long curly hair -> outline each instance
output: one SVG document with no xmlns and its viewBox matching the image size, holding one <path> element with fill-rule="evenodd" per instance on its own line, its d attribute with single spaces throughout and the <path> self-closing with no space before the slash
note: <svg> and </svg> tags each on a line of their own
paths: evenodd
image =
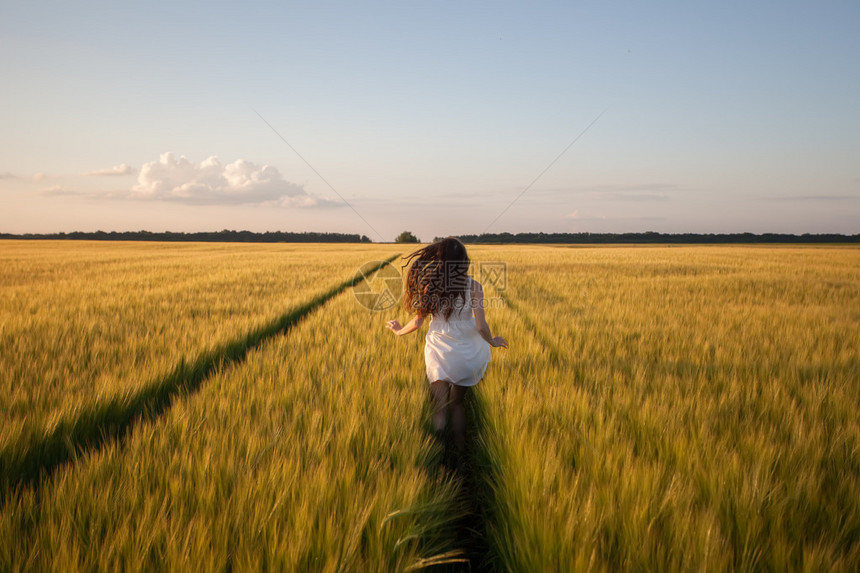
<svg viewBox="0 0 860 573">
<path fill-rule="evenodd" d="M 449 237 L 422 248 L 403 258 L 407 261 L 402 267 L 411 266 L 407 273 L 404 301 L 404 308 L 422 318 L 428 315 L 441 316 L 448 320 L 454 311 L 457 298 L 466 302 L 466 294 L 465 290 L 470 262 L 465 246 L 457 238 Z"/>
</svg>

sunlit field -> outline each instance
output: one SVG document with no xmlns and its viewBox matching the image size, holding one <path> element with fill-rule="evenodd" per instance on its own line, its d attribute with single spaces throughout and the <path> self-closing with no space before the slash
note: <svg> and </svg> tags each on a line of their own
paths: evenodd
<svg viewBox="0 0 860 573">
<path fill-rule="evenodd" d="M 489 534 L 504 567 L 519 570 L 607 569 L 734 570 L 760 569 L 857 569 L 860 557 L 860 253 L 857 249 L 726 247 L 673 248 L 536 248 L 473 249 L 475 259 L 497 256 L 508 262 L 507 309 L 494 314 L 494 324 L 514 341 L 509 353 L 499 355 L 481 396 L 488 408 L 487 449 L 493 468 L 494 515 Z"/>
<path fill-rule="evenodd" d="M 860 249 L 852 247 L 663 247 L 474 246 L 469 249 L 488 301 L 487 318 L 495 334 L 508 338 L 509 350 L 495 349 L 488 372 L 471 397 L 468 453 L 459 460 L 431 435 L 422 332 L 398 339 L 383 327 L 388 318 L 409 319 L 401 307 L 371 312 L 373 297 L 392 284 L 372 273 L 381 262 L 412 251 L 405 245 L 276 245 L 34 242 L 2 241 L 0 245 L 0 473 L 0 570 L 413 570 L 426 569 L 522 571 L 619 570 L 858 570 L 860 558 Z"/>
</svg>

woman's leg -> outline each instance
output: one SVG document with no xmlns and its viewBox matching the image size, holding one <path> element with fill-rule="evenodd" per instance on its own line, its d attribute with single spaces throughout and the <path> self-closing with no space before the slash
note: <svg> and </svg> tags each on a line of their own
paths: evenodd
<svg viewBox="0 0 860 573">
<path fill-rule="evenodd" d="M 430 389 L 434 404 L 433 421 L 434 432 L 440 437 L 444 431 L 447 419 L 447 410 L 449 399 L 449 389 L 451 385 L 448 381 L 438 380 L 430 384 Z"/>
<path fill-rule="evenodd" d="M 468 388 L 463 386 L 451 385 L 450 392 L 451 425 L 454 438 L 455 445 L 459 453 L 463 453 L 465 449 L 466 437 L 466 417 L 464 401 Z"/>
</svg>

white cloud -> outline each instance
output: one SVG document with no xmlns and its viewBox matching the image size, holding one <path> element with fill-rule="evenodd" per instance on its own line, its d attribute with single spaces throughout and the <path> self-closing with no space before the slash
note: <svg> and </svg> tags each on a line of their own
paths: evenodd
<svg viewBox="0 0 860 573">
<path fill-rule="evenodd" d="M 112 167 L 112 168 L 93 171 L 84 174 L 88 176 L 117 176 L 132 175 L 137 171 L 132 167 L 125 163 L 120 164 Z"/>
<path fill-rule="evenodd" d="M 603 221 L 607 219 L 606 215 L 594 216 L 585 216 L 581 215 L 578 209 L 566 214 L 565 218 L 569 219 L 573 219 L 579 221 Z"/>
<path fill-rule="evenodd" d="M 59 185 L 54 185 L 54 186 L 40 190 L 40 193 L 45 195 L 54 196 L 73 195 L 77 195 L 77 193 Z"/>
<path fill-rule="evenodd" d="M 595 186 L 587 190 L 587 195 L 595 199 L 615 201 L 665 201 L 670 199 L 669 194 L 677 190 L 677 186 L 673 184 L 659 183 L 642 183 L 640 184 L 608 184 Z"/>
<path fill-rule="evenodd" d="M 141 167 L 137 183 L 125 197 L 143 200 L 157 200 L 202 205 L 270 204 L 293 207 L 298 206 L 319 206 L 337 203 L 332 201 L 311 196 L 299 185 L 286 181 L 275 167 L 257 164 L 243 159 L 224 165 L 215 157 L 210 157 L 199 164 L 193 163 L 183 156 L 177 157 L 171 153 L 163 153 L 158 161 L 148 162 Z"/>
<path fill-rule="evenodd" d="M 10 172 L 6 171 L 8 172 L 0 172 L 0 179 L 11 179 L 16 178 L 16 176 Z"/>
<path fill-rule="evenodd" d="M 766 196 L 762 198 L 766 200 L 783 201 L 825 201 L 830 202 L 853 201 L 860 200 L 860 196 L 844 195 L 808 195 L 806 196 Z"/>
<path fill-rule="evenodd" d="M 292 207 L 337 207 L 344 206 L 343 202 L 339 200 L 334 200 L 327 198 L 318 197 L 307 194 L 302 195 L 283 197 L 277 200 L 262 203 L 267 206 Z"/>
<path fill-rule="evenodd" d="M 47 176 L 45 173 L 37 173 L 32 176 L 33 180 L 38 181 L 46 180 Z"/>
<path fill-rule="evenodd" d="M 665 183 L 640 183 L 638 184 L 606 184 L 586 186 L 573 188 L 537 189 L 529 193 L 535 195 L 568 196 L 576 195 L 595 200 L 618 201 L 664 201 L 672 199 L 672 195 L 680 190 L 677 184 Z"/>
</svg>

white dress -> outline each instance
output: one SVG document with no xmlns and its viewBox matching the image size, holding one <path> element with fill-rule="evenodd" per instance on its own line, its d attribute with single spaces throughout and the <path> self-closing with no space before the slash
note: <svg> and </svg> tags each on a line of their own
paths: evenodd
<svg viewBox="0 0 860 573">
<path fill-rule="evenodd" d="M 478 332 L 473 313 L 471 293 L 471 277 L 469 277 L 466 286 L 465 300 L 456 299 L 454 309 L 448 320 L 441 315 L 433 315 L 425 339 L 425 363 L 428 382 L 432 383 L 438 380 L 448 381 L 459 386 L 472 386 L 478 383 L 483 376 L 490 360 L 490 345 Z"/>
</svg>

